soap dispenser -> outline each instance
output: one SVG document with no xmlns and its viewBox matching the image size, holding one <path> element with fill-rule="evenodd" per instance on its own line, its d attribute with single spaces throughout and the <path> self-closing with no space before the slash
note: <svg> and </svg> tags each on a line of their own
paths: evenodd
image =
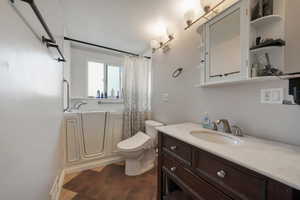
<svg viewBox="0 0 300 200">
<path fill-rule="evenodd" d="M 201 121 L 201 123 L 203 127 L 203 128 L 210 129 L 211 127 L 211 119 L 210 121 L 209 116 L 207 112 L 205 112 Z"/>
</svg>

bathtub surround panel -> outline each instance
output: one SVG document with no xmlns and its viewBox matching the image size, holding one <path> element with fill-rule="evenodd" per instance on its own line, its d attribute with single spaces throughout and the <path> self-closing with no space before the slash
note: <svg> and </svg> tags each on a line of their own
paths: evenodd
<svg viewBox="0 0 300 200">
<path fill-rule="evenodd" d="M 165 54 L 159 51 L 153 55 L 153 76 L 152 80 L 153 86 L 152 105 L 153 119 L 167 123 L 174 123 L 190 121 L 195 122 L 200 122 L 201 116 L 204 112 L 208 112 L 210 117 L 214 120 L 224 118 L 228 119 L 243 128 L 245 133 L 259 137 L 300 145 L 300 137 L 299 133 L 300 127 L 299 121 L 300 115 L 300 106 L 270 105 L 260 103 L 260 90 L 268 88 L 284 88 L 284 93 L 287 94 L 288 81 L 279 80 L 277 81 L 269 81 L 258 83 L 250 83 L 246 84 L 222 86 L 211 88 L 196 88 L 195 85 L 199 84 L 200 78 L 200 51 L 199 47 L 200 43 L 200 36 L 196 33 L 197 26 L 193 26 L 190 30 L 178 33 L 176 38 L 172 43 L 171 51 Z M 171 78 L 172 72 L 180 66 L 184 71 L 181 76 L 176 79 Z M 168 101 L 163 101 L 163 94 L 168 94 Z"/>
<path fill-rule="evenodd" d="M 105 136 L 106 122 L 106 112 L 91 112 L 89 113 L 84 113 L 81 115 L 82 125 L 83 136 L 84 154 L 87 157 L 95 156 L 99 156 L 104 153 L 104 145 L 106 134 Z"/>
<path fill-rule="evenodd" d="M 66 173 L 67 173 L 84 169 L 89 169 L 96 166 L 109 164 L 118 161 L 122 160 L 122 155 L 121 157 L 117 148 L 117 144 L 122 140 L 123 124 L 123 113 L 121 112 L 88 111 L 72 113 L 64 113 L 64 126 L 61 134 L 65 137 L 65 149 L 66 155 L 65 159 L 66 167 Z"/>
<path fill-rule="evenodd" d="M 56 177 L 60 172 L 62 168 L 61 158 L 62 152 L 60 141 L 60 128 L 62 117 L 62 64 L 55 61 L 45 46 L 36 37 L 33 33 L 11 6 L 8 0 L 2 0 L 0 3 L 0 23 L 1 27 L 0 36 L 0 94 L 1 98 L 0 103 L 0 121 L 1 125 L 0 136 L 0 154 L 1 160 L 0 164 L 1 168 L 0 177 L 0 199 L 20 200 L 18 199 L 34 200 L 49 199 L 49 193 L 52 185 Z M 36 2 L 52 32 L 57 36 L 56 40 L 63 36 L 63 29 L 62 14 L 60 5 L 60 1 L 56 0 L 51 1 L 43 0 Z M 22 12 L 26 18 L 28 24 L 34 28 L 39 28 L 40 24 L 29 7 L 27 12 Z M 23 2 L 16 2 L 23 5 Z"/>
</svg>

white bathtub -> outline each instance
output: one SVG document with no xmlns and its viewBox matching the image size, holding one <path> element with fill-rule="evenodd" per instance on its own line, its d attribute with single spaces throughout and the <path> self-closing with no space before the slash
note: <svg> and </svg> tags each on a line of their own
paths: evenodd
<svg viewBox="0 0 300 200">
<path fill-rule="evenodd" d="M 64 115 L 64 127 L 63 131 L 66 143 L 65 154 L 66 165 L 70 167 L 84 163 L 86 167 L 89 162 L 93 166 L 121 160 L 122 159 L 117 150 L 117 144 L 122 140 L 123 120 L 123 112 L 115 111 L 108 112 L 99 110 L 95 111 L 82 110 L 80 111 L 66 112 Z"/>
</svg>

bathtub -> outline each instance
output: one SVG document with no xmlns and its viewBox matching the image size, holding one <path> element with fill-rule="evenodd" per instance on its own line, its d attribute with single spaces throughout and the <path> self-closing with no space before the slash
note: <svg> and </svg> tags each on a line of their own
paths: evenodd
<svg viewBox="0 0 300 200">
<path fill-rule="evenodd" d="M 83 163 L 86 169 L 88 165 L 92 166 L 101 165 L 117 162 L 124 159 L 119 154 L 117 147 L 117 144 L 122 140 L 123 126 L 123 112 L 118 111 L 92 110 L 76 110 L 78 111 L 66 112 L 64 114 L 64 125 L 63 132 L 65 140 L 65 163 L 67 167 L 72 167 L 77 166 L 77 169 L 83 169 L 79 165 Z"/>
</svg>

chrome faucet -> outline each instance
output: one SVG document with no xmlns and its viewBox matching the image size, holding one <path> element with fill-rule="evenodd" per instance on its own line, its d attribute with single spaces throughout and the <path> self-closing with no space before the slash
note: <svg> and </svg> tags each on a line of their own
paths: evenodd
<svg viewBox="0 0 300 200">
<path fill-rule="evenodd" d="M 232 129 L 231 128 L 228 120 L 224 119 L 219 119 L 221 120 L 218 120 L 214 122 L 212 122 L 212 129 L 216 131 L 218 131 L 218 125 L 222 123 L 223 125 L 223 132 L 231 134 L 235 135 L 233 136 L 243 137 L 244 135 L 241 128 L 235 125 L 232 126 Z M 233 131 L 231 130 L 233 129 Z"/>
<path fill-rule="evenodd" d="M 83 105 L 87 104 L 87 102 L 85 101 L 80 101 L 78 102 L 73 105 L 73 109 L 78 110 L 79 110 L 79 108 Z"/>
<path fill-rule="evenodd" d="M 228 120 L 224 119 L 219 119 L 221 120 L 218 120 L 214 122 L 213 123 L 213 130 L 218 130 L 218 126 L 216 126 L 222 123 L 223 125 L 223 131 L 226 133 L 232 133 L 230 125 Z"/>
</svg>

